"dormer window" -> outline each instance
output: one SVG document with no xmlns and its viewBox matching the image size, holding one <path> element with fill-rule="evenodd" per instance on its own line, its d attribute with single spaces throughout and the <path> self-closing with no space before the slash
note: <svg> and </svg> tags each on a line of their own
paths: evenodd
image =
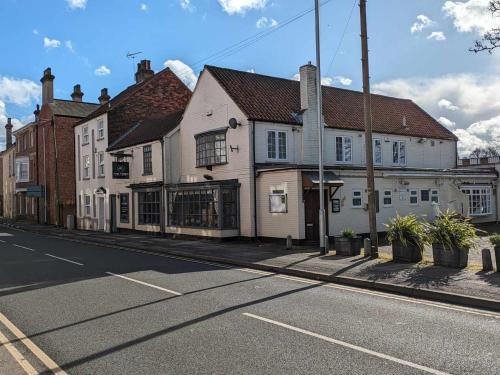
<svg viewBox="0 0 500 375">
<path fill-rule="evenodd" d="M 227 129 L 225 128 L 220 130 L 199 134 L 195 136 L 196 144 L 196 167 L 207 167 L 215 165 L 227 164 L 226 135 Z"/>
</svg>

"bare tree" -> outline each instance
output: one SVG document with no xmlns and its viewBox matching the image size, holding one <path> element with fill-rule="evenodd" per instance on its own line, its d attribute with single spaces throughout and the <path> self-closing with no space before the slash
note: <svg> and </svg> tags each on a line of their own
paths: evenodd
<svg viewBox="0 0 500 375">
<path fill-rule="evenodd" d="M 473 150 L 470 154 L 469 158 L 474 159 L 486 157 L 496 157 L 500 156 L 500 152 L 499 149 L 493 146 L 489 146 L 491 147 L 483 148 L 477 148 Z"/>
<path fill-rule="evenodd" d="M 482 39 L 476 40 L 474 46 L 469 50 L 476 53 L 487 51 L 490 55 L 495 49 L 500 47 L 500 27 L 496 27 L 489 31 L 483 35 Z M 493 17 L 500 17 L 500 0 L 490 0 L 489 10 L 491 11 Z"/>
</svg>

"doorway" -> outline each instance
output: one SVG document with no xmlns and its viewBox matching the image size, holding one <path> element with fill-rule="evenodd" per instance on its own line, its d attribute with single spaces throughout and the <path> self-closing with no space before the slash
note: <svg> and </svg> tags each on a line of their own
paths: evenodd
<svg viewBox="0 0 500 375">
<path fill-rule="evenodd" d="M 319 190 L 305 190 L 304 194 L 305 230 L 306 240 L 315 243 L 319 243 L 319 212 L 320 204 L 319 195 Z M 328 204 L 328 191 L 325 189 L 323 198 L 325 203 L 326 231 L 326 235 L 329 235 L 329 230 L 328 219 L 329 215 Z"/>
<path fill-rule="evenodd" d="M 105 200 L 104 197 L 98 197 L 98 230 L 100 231 L 104 231 L 105 227 L 105 208 L 104 204 Z"/>
</svg>

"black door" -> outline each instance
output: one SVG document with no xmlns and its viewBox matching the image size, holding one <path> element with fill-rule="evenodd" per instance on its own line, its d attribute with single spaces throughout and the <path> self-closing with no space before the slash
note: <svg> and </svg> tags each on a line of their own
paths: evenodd
<svg viewBox="0 0 500 375">
<path fill-rule="evenodd" d="M 305 222 L 306 241 L 319 242 L 319 210 L 320 206 L 319 195 L 319 190 L 305 190 L 304 193 Z M 328 194 L 326 190 L 324 193 L 325 206 L 326 226 L 326 234 L 328 234 Z"/>
</svg>

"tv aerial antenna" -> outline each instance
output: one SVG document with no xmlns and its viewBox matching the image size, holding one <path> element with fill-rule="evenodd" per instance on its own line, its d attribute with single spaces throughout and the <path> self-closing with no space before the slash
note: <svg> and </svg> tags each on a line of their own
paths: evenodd
<svg viewBox="0 0 500 375">
<path fill-rule="evenodd" d="M 133 72 L 135 72 L 135 60 L 138 56 L 139 55 L 143 53 L 140 51 L 138 52 L 127 52 L 126 57 L 128 59 L 133 61 Z"/>
</svg>

